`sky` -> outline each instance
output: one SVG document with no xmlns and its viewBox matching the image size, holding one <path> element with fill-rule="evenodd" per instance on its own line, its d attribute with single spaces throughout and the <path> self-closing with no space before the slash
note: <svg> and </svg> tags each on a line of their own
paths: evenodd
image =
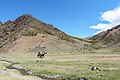
<svg viewBox="0 0 120 80">
<path fill-rule="evenodd" d="M 55 27 L 72 36 L 80 37 L 81 38 L 85 38 L 91 36 L 92 36 L 120 24 L 120 0 L 0 0 L 0 21 L 4 22 L 3 23 L 9 20 L 14 20 L 18 17 L 24 14 L 30 14 L 34 17 L 46 23 L 51 24 Z"/>
</svg>

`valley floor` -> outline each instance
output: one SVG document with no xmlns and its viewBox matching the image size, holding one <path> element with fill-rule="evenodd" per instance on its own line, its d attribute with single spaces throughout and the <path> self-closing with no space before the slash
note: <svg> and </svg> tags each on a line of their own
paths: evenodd
<svg viewBox="0 0 120 80">
<path fill-rule="evenodd" d="M 44 80 L 39 78 L 40 77 L 30 76 L 23 76 L 18 70 L 12 69 L 8 69 L 5 67 L 11 65 L 10 64 L 6 62 L 2 61 L 0 61 L 0 66 L 1 64 L 0 71 L 0 80 Z M 7 66 L 5 66 L 5 65 L 6 65 Z"/>
<path fill-rule="evenodd" d="M 39 74 L 41 76 L 46 76 L 50 78 L 58 79 L 63 78 L 66 80 L 73 79 L 77 77 L 82 78 L 86 78 L 92 80 L 120 80 L 120 53 L 118 52 L 114 53 L 110 52 L 100 52 L 83 54 L 82 52 L 80 53 L 71 53 L 73 54 L 66 53 L 62 53 L 46 54 L 44 58 L 37 58 L 37 53 L 33 53 L 29 52 L 31 53 L 8 53 L 0 54 L 0 60 L 5 60 L 17 63 L 17 64 L 22 66 L 24 69 L 29 70 L 33 73 L 37 76 L 29 76 L 28 75 L 24 76 L 21 75 L 20 72 L 14 69 L 5 69 L 5 67 L 10 65 L 10 63 L 2 61 L 0 61 L 0 80 L 41 80 L 41 78 L 39 77 L 37 77 Z M 97 70 L 93 70 L 89 69 L 93 66 L 99 67 L 98 68 Z"/>
</svg>

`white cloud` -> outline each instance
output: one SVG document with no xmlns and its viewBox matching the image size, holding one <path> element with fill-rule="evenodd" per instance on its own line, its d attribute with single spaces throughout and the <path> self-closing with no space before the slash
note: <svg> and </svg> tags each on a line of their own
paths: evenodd
<svg viewBox="0 0 120 80">
<path fill-rule="evenodd" d="M 100 20 L 110 22 L 106 24 L 104 23 L 100 23 L 94 26 L 90 26 L 90 28 L 100 30 L 94 34 L 97 34 L 101 32 L 116 26 L 117 25 L 119 25 L 120 23 L 120 7 L 118 7 L 113 10 L 106 11 L 101 14 Z"/>
</svg>

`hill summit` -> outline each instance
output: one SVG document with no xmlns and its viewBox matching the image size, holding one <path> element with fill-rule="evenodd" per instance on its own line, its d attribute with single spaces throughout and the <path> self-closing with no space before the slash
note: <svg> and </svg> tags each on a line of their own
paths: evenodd
<svg viewBox="0 0 120 80">
<path fill-rule="evenodd" d="M 10 20 L 4 23 L 5 24 L 1 23 L 0 24 L 0 50 L 5 51 L 10 51 L 8 50 L 12 51 L 11 50 L 15 51 L 15 49 L 19 51 L 19 50 L 24 51 L 22 50 L 31 51 L 36 50 L 36 48 L 38 45 L 38 43 L 40 47 L 41 42 L 42 38 L 43 40 L 42 42 L 44 43 L 45 47 L 49 47 L 50 48 L 45 50 L 49 50 L 51 49 L 52 51 L 51 47 L 52 47 L 57 50 L 60 51 L 62 51 L 62 48 L 64 52 L 65 48 L 67 50 L 71 50 L 76 48 L 77 49 L 81 47 L 81 44 L 84 44 L 84 41 L 81 41 L 77 38 L 70 36 L 65 33 L 54 27 L 53 26 L 53 25 L 45 23 L 39 20 L 38 20 L 29 14 L 24 14 L 26 15 L 23 15 L 19 17 L 15 20 L 14 21 L 10 21 Z M 38 48 L 37 50 L 43 50 L 43 48 Z M 31 44 L 27 46 L 24 46 L 28 44 Z M 29 50 L 27 49 L 28 47 L 29 49 Z M 46 40 L 45 38 L 46 35 Z M 30 42 L 32 43 L 29 43 Z M 23 43 L 25 44 L 22 44 Z M 32 44 L 34 45 L 31 45 Z M 61 45 L 63 46 L 60 46 Z M 60 47 L 57 47 L 58 46 Z M 58 50 L 59 49 L 61 50 Z"/>
</svg>

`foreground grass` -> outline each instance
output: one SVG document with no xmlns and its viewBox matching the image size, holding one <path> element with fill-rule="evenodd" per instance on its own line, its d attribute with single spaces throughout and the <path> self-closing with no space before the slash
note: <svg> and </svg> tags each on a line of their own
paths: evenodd
<svg viewBox="0 0 120 80">
<path fill-rule="evenodd" d="M 88 61 L 88 63 L 86 62 L 82 62 L 82 63 L 79 61 L 53 61 L 55 62 L 49 61 L 42 61 L 38 62 L 28 62 L 20 63 L 25 67 L 28 69 L 29 69 L 34 73 L 38 74 L 42 74 L 46 76 L 51 76 L 60 75 L 66 77 L 71 77 L 69 78 L 76 77 L 83 77 L 88 78 L 94 80 L 103 80 L 101 79 L 105 80 L 103 79 L 108 80 L 119 80 L 120 78 L 120 72 L 119 68 L 120 64 L 118 61 L 116 61 L 112 63 L 110 62 L 112 61 L 106 62 L 102 62 L 98 61 L 97 63 L 97 61 L 90 63 L 92 61 Z M 89 69 L 91 66 L 95 66 L 99 67 L 100 70 L 92 71 Z"/>
<path fill-rule="evenodd" d="M 25 68 L 30 70 L 35 74 L 37 74 L 47 76 L 53 76 L 55 77 L 62 76 L 66 79 L 71 78 L 71 79 L 75 77 L 83 77 L 88 78 L 92 80 L 119 80 L 120 78 L 120 54 L 118 53 L 104 53 L 88 54 L 90 53 L 86 54 L 47 54 L 44 59 L 36 58 L 36 53 L 15 53 L 11 54 L 2 54 L 0 55 L 7 58 L 4 59 L 14 61 L 19 63 L 20 64 Z M 91 65 L 92 66 L 95 66 L 99 68 L 99 70 L 95 70 L 95 71 L 90 70 Z"/>
</svg>

